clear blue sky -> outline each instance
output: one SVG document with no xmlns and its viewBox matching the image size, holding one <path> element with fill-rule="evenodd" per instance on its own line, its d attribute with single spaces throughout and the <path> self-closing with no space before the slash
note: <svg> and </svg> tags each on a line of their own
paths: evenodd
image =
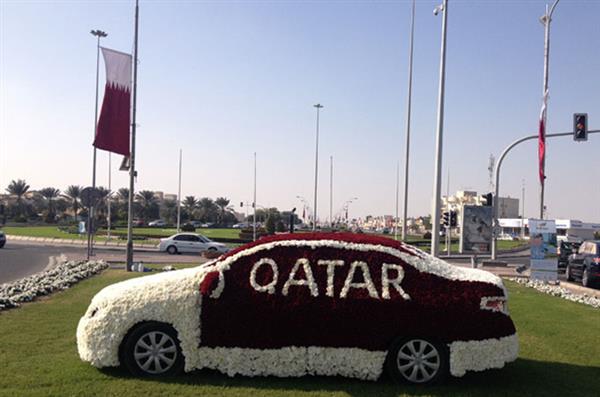
<svg viewBox="0 0 600 397">
<path fill-rule="evenodd" d="M 138 188 L 176 193 L 178 150 L 184 148 L 183 195 L 226 196 L 236 203 L 252 198 L 252 152 L 258 152 L 258 205 L 286 208 L 302 206 L 295 197 L 301 195 L 312 201 L 314 171 L 315 103 L 322 103 L 320 154 L 319 211 L 321 220 L 329 214 L 329 155 L 335 156 L 334 212 L 350 197 L 360 197 L 350 208 L 350 216 L 394 214 L 396 161 L 403 161 L 410 1 L 140 1 L 140 56 L 138 88 Z M 90 29 L 102 29 L 110 34 L 101 44 L 124 52 L 133 50 L 133 1 L 14 1 L 0 0 L 0 186 L 3 190 L 11 179 L 24 178 L 35 188 L 91 184 L 91 172 L 96 48 Z M 450 190 L 467 189 L 482 191 L 488 189 L 487 159 L 518 137 L 536 132 L 541 101 L 543 54 L 543 28 L 538 19 L 544 12 L 545 1 L 449 1 L 443 192 L 450 169 Z M 553 18 L 550 73 L 549 131 L 570 131 L 573 112 L 589 112 L 591 128 L 600 128 L 600 1 L 560 1 Z M 418 0 L 417 5 L 409 215 L 429 214 L 431 203 L 441 18 L 432 15 L 436 1 Z M 547 202 L 550 217 L 600 221 L 600 135 L 585 143 L 573 143 L 569 137 L 548 141 Z M 537 145 L 532 141 L 514 150 L 505 161 L 500 194 L 520 198 L 522 179 L 526 186 L 526 216 L 538 214 Z M 107 185 L 108 154 L 98 152 L 98 181 Z M 113 156 L 113 188 L 127 186 L 127 174 L 116 171 L 119 161 Z"/>
</svg>

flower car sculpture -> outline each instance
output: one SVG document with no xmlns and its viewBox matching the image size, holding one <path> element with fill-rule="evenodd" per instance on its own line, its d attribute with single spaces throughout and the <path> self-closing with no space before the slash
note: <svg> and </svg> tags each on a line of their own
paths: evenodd
<svg viewBox="0 0 600 397">
<path fill-rule="evenodd" d="M 408 245 L 385 238 L 347 233 L 308 233 L 281 235 L 265 238 L 232 251 L 214 261 L 197 267 L 129 280 L 106 287 L 94 297 L 77 330 L 77 342 L 80 358 L 98 367 L 123 365 L 136 375 L 163 375 L 203 368 L 216 369 L 230 376 L 238 374 L 249 376 L 268 375 L 287 377 L 308 375 L 334 375 L 375 380 L 386 370 L 394 379 L 416 383 L 435 382 L 446 375 L 461 376 L 467 372 L 501 367 L 518 357 L 518 341 L 514 325 L 507 311 L 507 293 L 500 278 L 482 270 L 452 266 Z"/>
</svg>

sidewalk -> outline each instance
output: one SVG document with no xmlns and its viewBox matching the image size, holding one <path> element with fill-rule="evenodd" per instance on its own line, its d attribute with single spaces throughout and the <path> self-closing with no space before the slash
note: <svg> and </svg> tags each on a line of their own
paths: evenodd
<svg viewBox="0 0 600 397">
<path fill-rule="evenodd" d="M 12 235 L 6 235 L 7 240 L 29 242 L 50 244 L 56 246 L 87 246 L 87 240 L 79 239 L 65 239 L 41 237 L 22 236 Z M 101 248 L 105 247 L 110 248 L 126 248 L 127 242 L 124 240 L 115 239 L 110 241 L 94 240 L 94 248 Z M 156 243 L 144 243 L 134 242 L 133 247 L 137 249 L 143 248 L 154 251 L 156 250 Z"/>
</svg>

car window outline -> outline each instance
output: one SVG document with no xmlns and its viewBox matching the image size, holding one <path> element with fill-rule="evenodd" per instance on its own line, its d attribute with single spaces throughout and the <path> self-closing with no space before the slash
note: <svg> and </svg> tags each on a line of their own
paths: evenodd
<svg viewBox="0 0 600 397">
<path fill-rule="evenodd" d="M 185 235 L 178 235 L 174 237 L 173 240 L 178 241 L 187 241 L 186 237 L 188 236 Z"/>
</svg>

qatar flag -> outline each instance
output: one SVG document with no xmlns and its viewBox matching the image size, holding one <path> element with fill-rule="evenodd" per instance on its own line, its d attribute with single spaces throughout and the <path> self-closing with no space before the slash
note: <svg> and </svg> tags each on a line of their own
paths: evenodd
<svg viewBox="0 0 600 397">
<path fill-rule="evenodd" d="M 100 115 L 97 126 L 97 131 L 93 145 L 97 148 L 126 156 L 130 156 L 130 124 L 132 60 L 132 55 L 105 48 L 101 48 L 106 68 L 106 79 L 105 92 Z"/>
<path fill-rule="evenodd" d="M 547 93 L 547 91 L 543 98 L 542 108 L 541 109 L 539 123 L 538 148 L 539 172 L 539 176 L 540 182 L 543 186 L 545 179 L 545 153 L 546 121 Z"/>
</svg>

